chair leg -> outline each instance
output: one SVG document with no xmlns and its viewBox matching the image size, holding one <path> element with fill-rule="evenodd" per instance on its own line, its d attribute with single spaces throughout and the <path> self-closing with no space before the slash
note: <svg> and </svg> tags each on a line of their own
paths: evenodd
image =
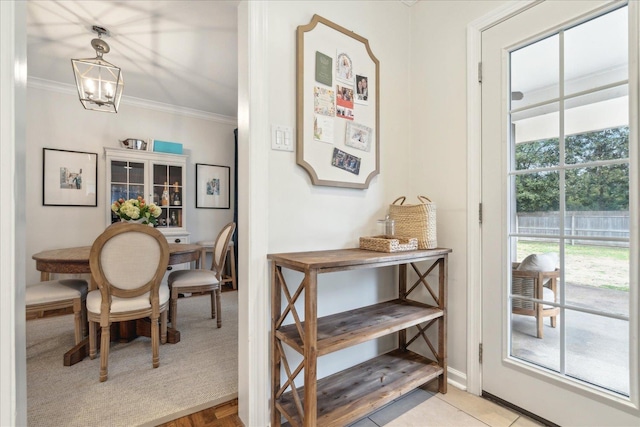
<svg viewBox="0 0 640 427">
<path fill-rule="evenodd" d="M 177 303 L 178 295 L 177 291 L 173 290 L 171 291 L 170 304 L 170 311 L 171 325 L 173 329 L 177 329 Z"/>
<path fill-rule="evenodd" d="M 96 332 L 97 327 L 97 323 L 93 321 L 89 321 L 89 344 L 90 348 L 89 351 L 89 355 L 90 359 L 95 359 L 97 351 L 96 353 L 97 330 Z"/>
<path fill-rule="evenodd" d="M 82 329 L 82 336 L 83 338 L 87 336 L 88 336 L 88 318 L 86 305 L 86 301 L 84 298 L 81 302 L 81 307 Z"/>
<path fill-rule="evenodd" d="M 211 306 L 211 317 L 212 319 L 216 318 L 216 299 L 215 290 L 211 290 L 210 292 Z"/>
<path fill-rule="evenodd" d="M 110 324 L 101 327 L 101 338 L 100 361 L 100 382 L 106 381 L 108 377 L 108 361 L 110 342 Z"/>
<path fill-rule="evenodd" d="M 221 290 L 220 285 L 213 293 L 217 294 L 216 297 L 216 302 L 217 322 L 217 327 L 220 328 L 222 323 L 221 318 Z"/>
<path fill-rule="evenodd" d="M 167 341 L 167 326 L 168 310 L 164 310 L 161 314 L 160 333 L 160 343 L 164 345 Z"/>
<path fill-rule="evenodd" d="M 554 297 L 554 302 L 558 303 L 557 288 L 557 280 L 554 276 L 551 280 L 550 287 L 553 293 Z M 551 326 L 556 329 L 557 323 L 557 316 L 552 316 L 551 319 Z"/>
<path fill-rule="evenodd" d="M 534 303 L 536 321 L 537 331 L 537 338 L 543 338 L 543 329 L 544 325 L 543 320 L 543 304 L 539 303 Z M 539 273 L 534 285 L 534 298 L 541 300 L 543 299 L 543 280 L 542 273 Z"/>
<path fill-rule="evenodd" d="M 82 311 L 82 302 L 81 297 L 73 300 L 74 323 L 75 345 L 79 344 L 82 340 L 83 335 L 82 334 L 83 330 Z"/>
<path fill-rule="evenodd" d="M 543 304 L 535 303 L 535 314 L 537 330 L 537 338 L 538 338 L 542 339 L 543 337 L 544 321 L 543 323 Z"/>
<path fill-rule="evenodd" d="M 152 355 L 152 362 L 153 368 L 159 367 L 159 326 L 157 317 L 151 317 L 151 333 Z"/>
<path fill-rule="evenodd" d="M 229 251 L 229 256 L 230 260 L 229 261 L 231 273 L 232 285 L 232 287 L 235 291 L 237 288 L 236 272 L 235 261 L 235 248 L 230 248 Z"/>
<path fill-rule="evenodd" d="M 542 315 L 536 315 L 537 333 L 537 338 L 543 338 L 543 328 L 544 324 L 543 323 L 543 319 Z"/>
</svg>

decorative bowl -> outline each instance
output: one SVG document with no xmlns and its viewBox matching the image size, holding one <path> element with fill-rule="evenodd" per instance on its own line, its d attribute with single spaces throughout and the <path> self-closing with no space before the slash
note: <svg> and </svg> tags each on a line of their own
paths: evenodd
<svg viewBox="0 0 640 427">
<path fill-rule="evenodd" d="M 122 140 L 120 141 L 124 147 L 131 149 L 140 150 L 146 150 L 147 146 L 147 142 L 143 140 L 131 138 L 127 138 L 129 139 Z"/>
</svg>

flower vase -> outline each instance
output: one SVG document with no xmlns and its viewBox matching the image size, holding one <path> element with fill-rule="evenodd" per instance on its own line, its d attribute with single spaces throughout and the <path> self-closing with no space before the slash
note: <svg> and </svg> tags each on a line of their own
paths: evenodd
<svg viewBox="0 0 640 427">
<path fill-rule="evenodd" d="M 147 225 L 153 227 L 153 224 L 146 222 L 147 221 L 146 218 L 132 219 L 127 220 L 123 218 L 121 218 L 121 222 L 134 223 L 138 224 Z"/>
</svg>

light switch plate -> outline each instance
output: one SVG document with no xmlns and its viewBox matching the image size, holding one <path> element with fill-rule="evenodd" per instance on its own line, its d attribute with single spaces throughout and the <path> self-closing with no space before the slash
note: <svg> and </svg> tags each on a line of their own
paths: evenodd
<svg viewBox="0 0 640 427">
<path fill-rule="evenodd" d="M 294 152 L 293 141 L 293 136 L 292 127 L 283 125 L 271 125 L 271 146 L 273 150 L 288 151 Z"/>
</svg>

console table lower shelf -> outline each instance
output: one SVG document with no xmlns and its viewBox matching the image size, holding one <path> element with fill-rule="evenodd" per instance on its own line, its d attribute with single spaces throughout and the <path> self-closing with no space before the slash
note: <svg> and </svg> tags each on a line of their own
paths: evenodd
<svg viewBox="0 0 640 427">
<path fill-rule="evenodd" d="M 408 350 L 397 349 L 317 381 L 317 425 L 345 425 L 360 418 L 425 383 L 443 374 L 443 368 L 435 362 Z M 302 424 L 292 392 L 286 392 L 276 402 L 276 406 L 281 413 L 298 424 Z M 298 391 L 303 397 L 304 391 L 302 386 Z M 300 398 L 303 406 L 304 399 Z"/>
</svg>

